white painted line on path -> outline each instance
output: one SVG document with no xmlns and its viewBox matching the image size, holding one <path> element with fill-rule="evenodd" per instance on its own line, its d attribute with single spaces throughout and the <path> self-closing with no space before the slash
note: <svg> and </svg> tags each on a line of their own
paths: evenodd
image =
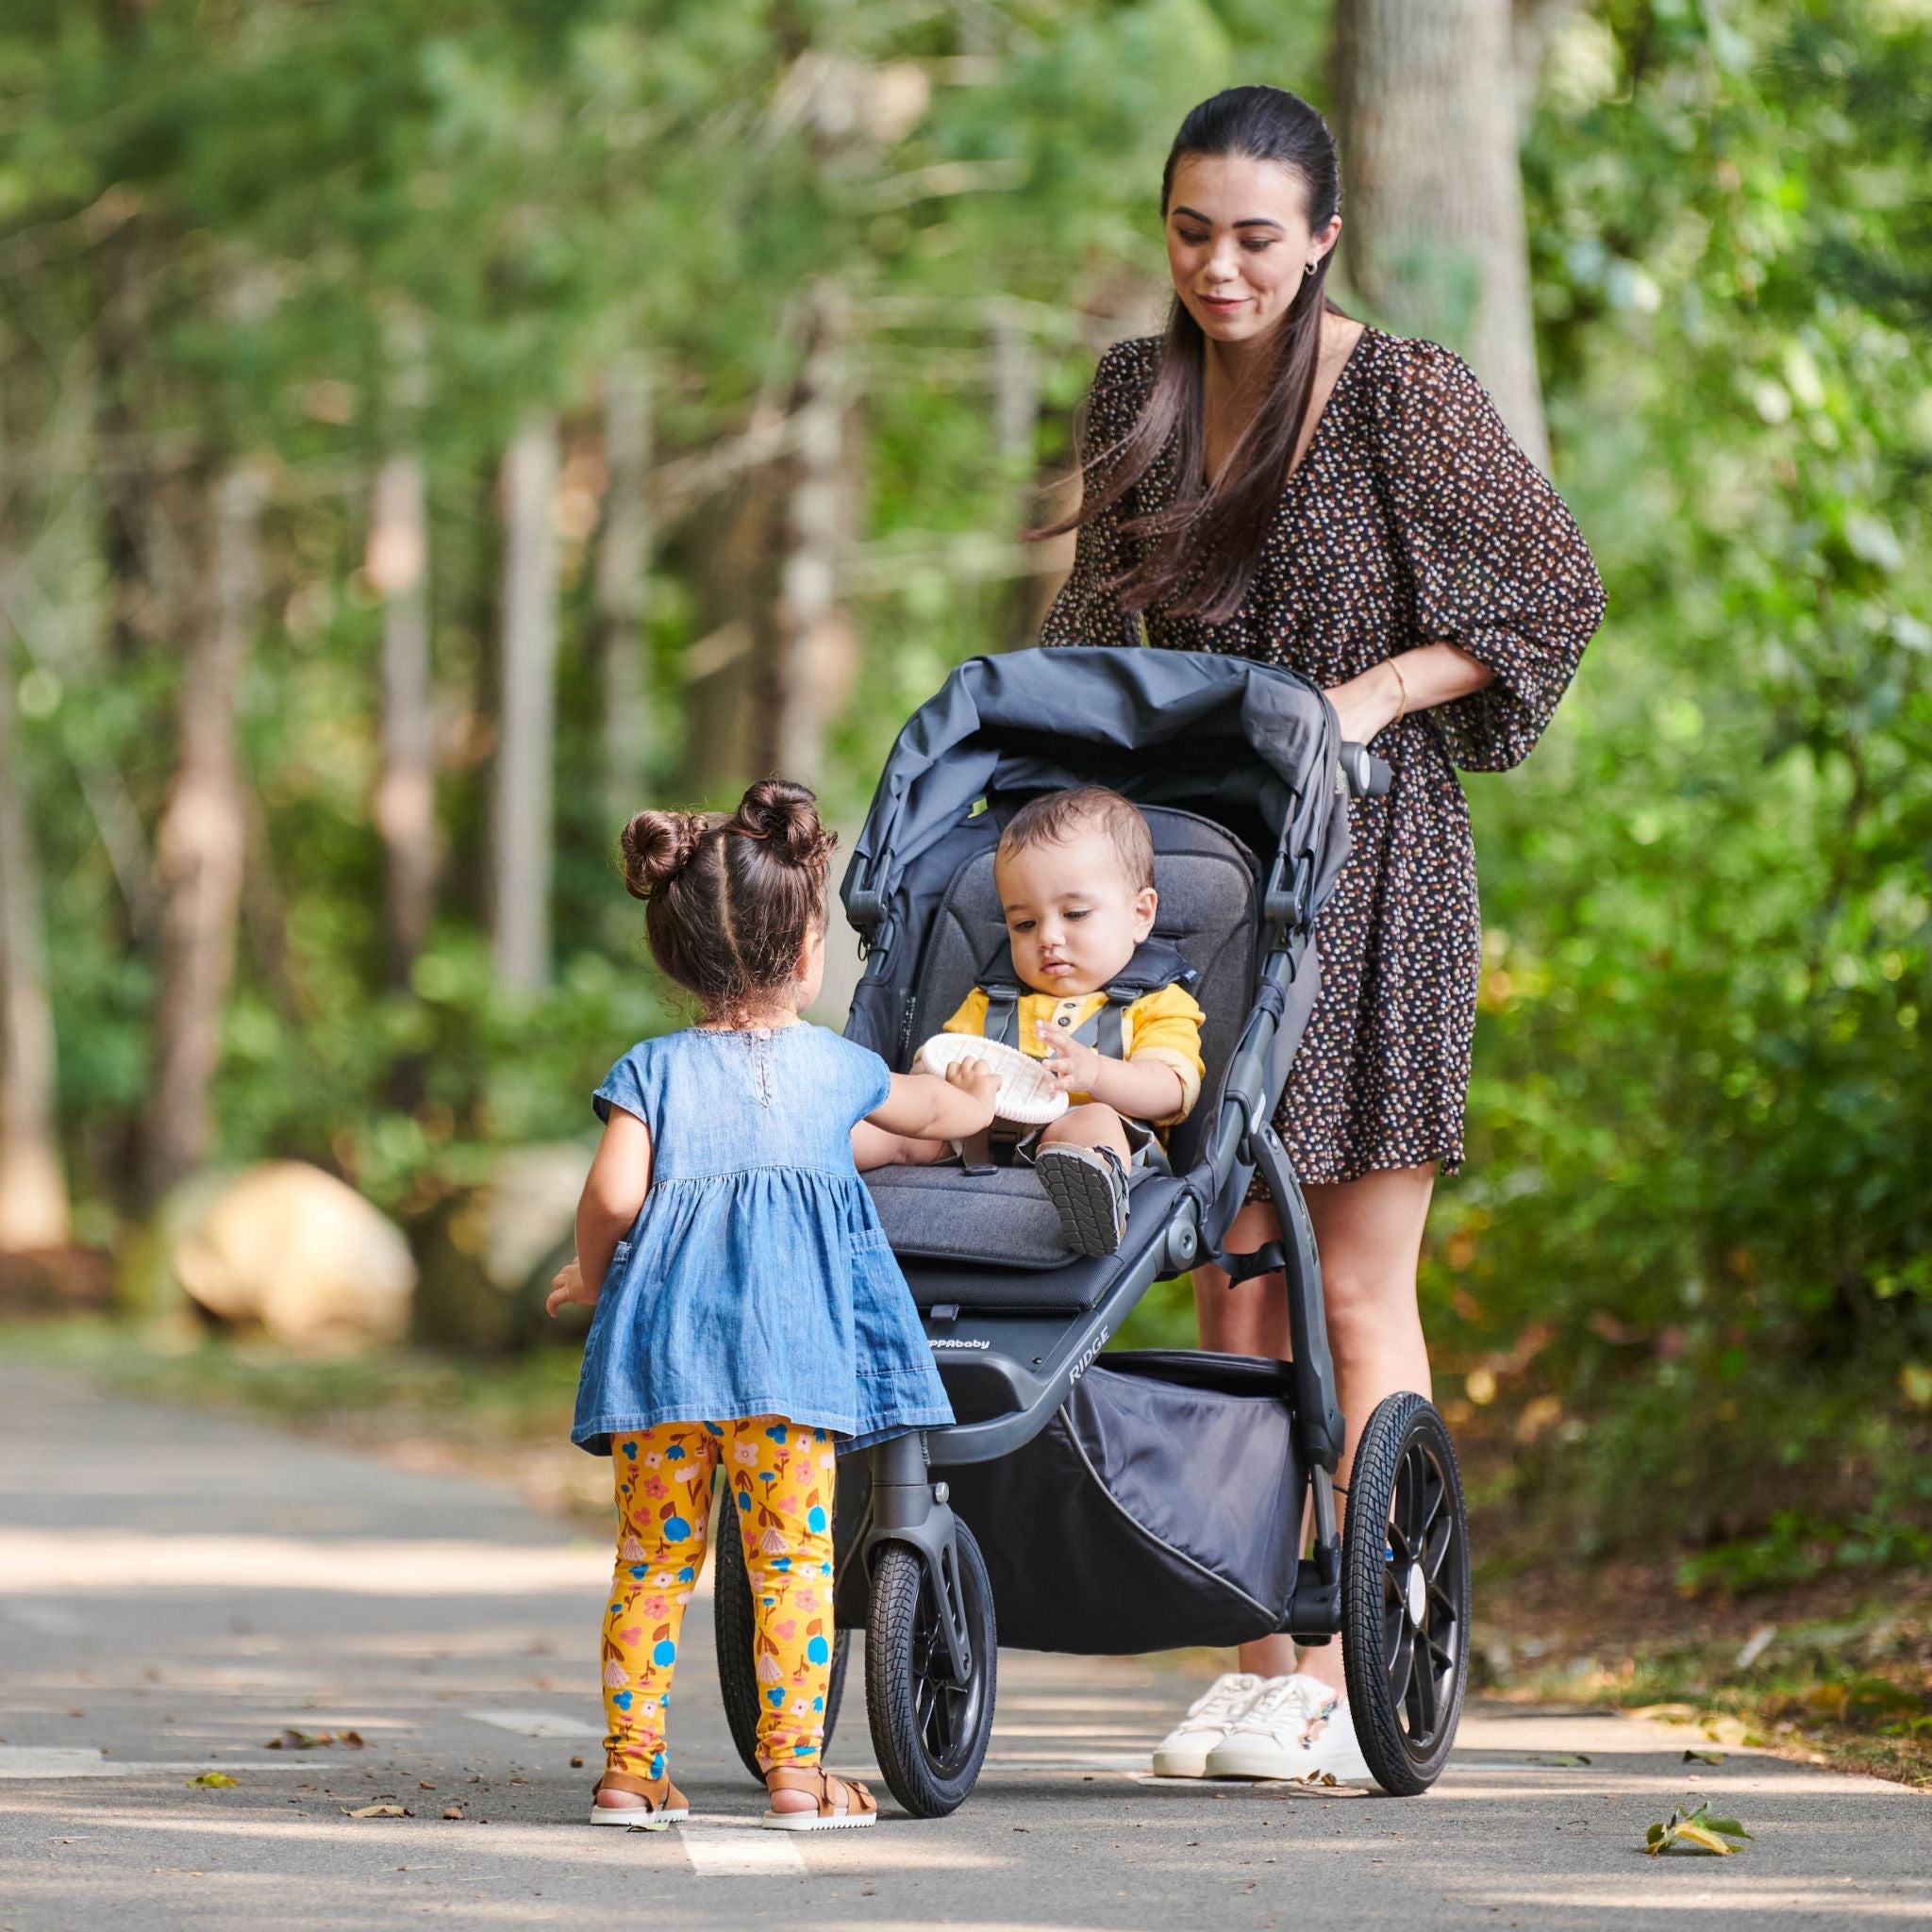
<svg viewBox="0 0 1932 1932">
<path fill-rule="evenodd" d="M 602 1739 L 605 1734 L 603 1727 L 571 1716 L 541 1711 L 521 1710 L 473 1709 L 463 1713 L 468 1718 L 508 1732 L 534 1739 Z"/>
<path fill-rule="evenodd" d="M 248 1759 L 215 1760 L 209 1758 L 160 1761 L 111 1758 L 97 1749 L 71 1747 L 0 1746 L 0 1780 L 99 1778 L 106 1777 L 126 1778 L 162 1774 L 194 1774 L 218 1770 L 231 1774 L 299 1769 L 297 1762 L 258 1762 Z"/>
<path fill-rule="evenodd" d="M 699 1877 L 760 1876 L 806 1876 L 808 1871 L 794 1835 L 764 1829 L 750 1820 L 711 1820 L 671 1826 L 681 1843 L 694 1874 Z"/>
</svg>

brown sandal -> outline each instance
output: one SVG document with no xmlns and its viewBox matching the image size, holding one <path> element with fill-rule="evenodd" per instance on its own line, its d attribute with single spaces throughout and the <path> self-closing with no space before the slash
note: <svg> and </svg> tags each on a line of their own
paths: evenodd
<svg viewBox="0 0 1932 1932">
<path fill-rule="evenodd" d="M 665 1776 L 653 1780 L 607 1770 L 593 1789 L 590 1824 L 650 1831 L 664 1831 L 671 1824 L 685 1822 L 690 1816 L 688 1800 Z M 640 1806 L 602 1807 L 595 1803 L 597 1794 L 608 1790 L 635 1793 L 644 1801 Z"/>
<path fill-rule="evenodd" d="M 778 1767 L 766 1774 L 767 1790 L 795 1790 L 817 1795 L 817 1809 L 781 1812 L 769 1808 L 759 1823 L 766 1829 L 799 1832 L 871 1826 L 877 1821 L 878 1807 L 866 1786 L 859 1781 L 836 1777 L 818 1768 Z"/>
</svg>

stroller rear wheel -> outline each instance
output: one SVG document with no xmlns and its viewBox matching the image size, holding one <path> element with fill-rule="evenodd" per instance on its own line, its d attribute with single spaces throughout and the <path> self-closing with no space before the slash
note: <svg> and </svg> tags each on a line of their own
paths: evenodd
<svg viewBox="0 0 1932 1932">
<path fill-rule="evenodd" d="M 756 1674 L 755 1634 L 751 1584 L 737 1526 L 727 1507 L 719 1513 L 714 1578 L 714 1627 L 720 1687 L 731 1738 L 746 1769 L 762 1790 L 765 1781 L 758 1761 L 757 1736 L 761 1699 Z M 850 1645 L 850 1631 L 836 1632 L 826 1698 L 822 1750 L 828 1750 L 841 1705 Z"/>
<path fill-rule="evenodd" d="M 1470 1573 L 1466 1514 L 1457 1459 L 1446 1425 L 1437 1408 L 1418 1394 L 1391 1395 L 1374 1411 L 1356 1450 L 1343 1533 L 1342 1630 L 1345 1675 L 1357 1740 L 1376 1782 L 1394 1795 L 1418 1795 L 1434 1782 L 1446 1764 L 1458 1723 L 1467 1674 L 1470 1612 Z"/>
<path fill-rule="evenodd" d="M 866 1656 L 867 1700 L 875 1754 L 887 1786 L 913 1816 L 935 1818 L 950 1814 L 972 1793 L 990 1741 L 995 1696 L 996 1641 L 991 1588 L 981 1553 L 965 1523 L 956 1524 L 959 1583 L 974 1668 L 964 1687 L 950 1682 L 941 1604 L 927 1567 L 918 1551 L 903 1543 L 888 1543 L 879 1553 L 873 1576 Z"/>
</svg>

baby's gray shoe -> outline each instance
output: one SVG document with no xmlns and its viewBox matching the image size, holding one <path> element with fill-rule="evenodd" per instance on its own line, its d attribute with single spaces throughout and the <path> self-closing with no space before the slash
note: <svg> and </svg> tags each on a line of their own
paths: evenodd
<svg viewBox="0 0 1932 1932">
<path fill-rule="evenodd" d="M 1058 1212 L 1066 1246 L 1090 1257 L 1117 1252 L 1124 1237 L 1128 1208 L 1128 1187 L 1124 1166 L 1112 1148 L 1094 1149 L 1059 1141 L 1041 1148 L 1035 1158 L 1036 1172 Z"/>
</svg>

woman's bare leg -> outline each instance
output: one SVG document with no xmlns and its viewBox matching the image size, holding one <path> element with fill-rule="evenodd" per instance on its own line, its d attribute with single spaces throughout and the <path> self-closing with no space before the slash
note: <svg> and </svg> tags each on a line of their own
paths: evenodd
<svg viewBox="0 0 1932 1932">
<path fill-rule="evenodd" d="M 1416 1294 L 1420 1248 L 1436 1174 L 1433 1163 L 1305 1188 L 1322 1264 L 1327 1328 L 1347 1433 L 1339 1480 L 1347 1483 L 1357 1441 L 1369 1416 L 1388 1394 L 1407 1390 L 1429 1395 L 1432 1384 Z M 1228 1290 L 1224 1271 L 1197 1266 L 1193 1278 L 1202 1345 L 1211 1349 L 1287 1357 L 1291 1354 L 1284 1278 L 1278 1273 Z M 1297 1669 L 1341 1689 L 1342 1679 L 1340 1643 L 1310 1647 L 1298 1660 L 1291 1640 L 1279 1635 L 1241 1646 L 1239 1669 L 1276 1676 Z M 1278 1226 L 1271 1208 L 1249 1208 L 1238 1220 L 1227 1240 L 1231 1250 L 1244 1253 L 1277 1236 Z"/>
</svg>

